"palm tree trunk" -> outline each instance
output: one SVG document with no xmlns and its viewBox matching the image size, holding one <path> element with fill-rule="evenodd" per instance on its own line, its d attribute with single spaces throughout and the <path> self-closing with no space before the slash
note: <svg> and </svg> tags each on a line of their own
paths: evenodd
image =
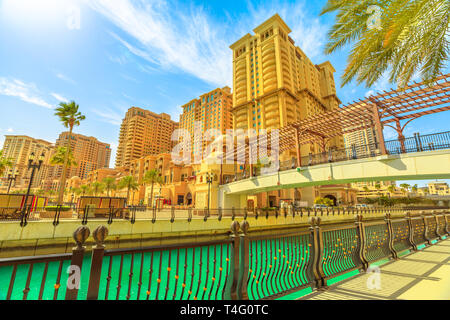
<svg viewBox="0 0 450 320">
<path fill-rule="evenodd" d="M 60 182 L 60 186 L 58 200 L 58 205 L 62 205 L 63 203 L 64 192 L 66 180 L 66 171 L 69 157 L 70 149 L 70 141 L 73 128 L 71 125 L 69 132 L 69 136 L 67 141 L 66 152 L 66 153 L 64 157 L 64 162 L 63 169 Z"/>
<path fill-rule="evenodd" d="M 149 204 L 151 208 L 153 205 L 153 194 L 154 182 L 152 182 L 151 189 L 150 202 Z"/>
</svg>

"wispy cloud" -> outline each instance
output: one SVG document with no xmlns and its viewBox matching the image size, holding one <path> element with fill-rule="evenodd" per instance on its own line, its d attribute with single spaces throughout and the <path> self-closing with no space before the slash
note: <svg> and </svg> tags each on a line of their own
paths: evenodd
<svg viewBox="0 0 450 320">
<path fill-rule="evenodd" d="M 123 115 L 120 114 L 108 108 L 104 108 L 101 110 L 96 109 L 92 110 L 92 111 L 99 116 L 101 121 L 117 126 L 120 126 L 122 122 Z"/>
<path fill-rule="evenodd" d="M 315 14 L 308 12 L 307 7 L 304 1 L 297 1 L 290 3 L 286 1 L 258 2 L 249 2 L 247 4 L 249 13 L 245 14 L 252 18 L 245 24 L 240 24 L 242 31 L 242 35 L 252 30 L 257 26 L 276 13 L 278 13 L 292 30 L 290 36 L 305 53 L 311 59 L 325 59 L 322 53 L 327 37 L 326 35 L 330 26 L 323 23 L 317 18 Z M 323 61 L 313 61 L 320 64 Z"/>
<path fill-rule="evenodd" d="M 51 97 L 52 96 L 57 100 L 61 102 L 69 102 L 69 99 L 66 98 L 59 94 L 55 93 L 51 93 Z"/>
<path fill-rule="evenodd" d="M 130 81 L 136 83 L 141 83 L 138 80 L 126 74 L 121 73 L 121 75 L 120 73 L 121 77 L 128 81 Z"/>
<path fill-rule="evenodd" d="M 0 77 L 0 95 L 16 97 L 25 102 L 37 105 L 45 108 L 52 109 L 55 107 L 44 100 L 41 96 L 41 94 L 34 83 L 26 83 L 20 80 L 16 79 L 12 79 Z"/>
<path fill-rule="evenodd" d="M 226 13 L 218 19 L 209 14 L 202 6 L 186 5 L 160 0 L 149 1 L 137 0 L 91 0 L 86 2 L 90 7 L 107 18 L 120 29 L 131 37 L 126 39 L 113 32 L 109 33 L 132 53 L 146 60 L 152 64 L 167 69 L 180 70 L 214 85 L 231 85 L 232 73 L 232 54 L 228 46 L 277 12 L 281 15 L 292 28 L 292 37 L 298 41 L 298 45 L 312 58 L 320 54 L 327 29 L 318 19 L 308 18 L 303 1 L 292 4 L 284 1 L 275 1 L 270 5 L 255 5 L 249 4 L 249 13 L 236 17 L 232 17 Z M 149 71 L 146 67 L 143 71 Z"/>
<path fill-rule="evenodd" d="M 389 82 L 389 76 L 388 72 L 385 72 L 374 84 L 369 91 L 366 92 L 366 97 L 370 97 L 371 95 L 375 95 L 381 91 L 387 91 L 393 87 L 395 86 L 393 84 Z"/>
<path fill-rule="evenodd" d="M 75 81 L 69 77 L 61 73 L 55 73 L 56 77 L 64 81 L 74 85 L 76 84 L 76 81 Z"/>
<path fill-rule="evenodd" d="M 133 42 L 125 40 L 112 32 L 115 38 L 132 53 L 152 63 L 157 64 L 167 69 L 179 69 L 211 83 L 223 85 L 231 82 L 231 53 L 228 48 L 229 41 L 224 40 L 225 35 L 215 22 L 204 13 L 202 7 L 191 8 L 186 11 L 179 9 L 172 4 L 164 1 L 121 0 L 115 1 L 98 0 L 85 2 L 92 8 L 106 17 L 118 27 L 132 37 Z"/>
</svg>

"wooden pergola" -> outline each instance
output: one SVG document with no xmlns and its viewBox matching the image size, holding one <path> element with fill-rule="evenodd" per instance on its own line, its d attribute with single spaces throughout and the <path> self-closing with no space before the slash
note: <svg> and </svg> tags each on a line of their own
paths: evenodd
<svg viewBox="0 0 450 320">
<path fill-rule="evenodd" d="M 401 89 L 386 91 L 335 109 L 308 117 L 279 129 L 279 153 L 293 149 L 297 151 L 298 166 L 301 166 L 300 146 L 305 144 L 318 143 L 324 151 L 327 142 L 333 138 L 357 131 L 372 128 L 376 132 L 381 153 L 386 154 L 383 132 L 383 128 L 387 126 L 396 130 L 403 152 L 405 149 L 403 132 L 407 124 L 414 120 L 423 116 L 450 110 L 450 74 L 439 76 L 432 84 L 420 83 L 415 82 Z M 253 145 L 256 141 L 247 138 L 245 144 L 235 147 L 234 153 L 235 159 L 244 153 L 245 159 L 249 159 L 251 148 L 258 148 Z M 270 150 L 271 132 L 267 132 L 268 150 Z"/>
</svg>

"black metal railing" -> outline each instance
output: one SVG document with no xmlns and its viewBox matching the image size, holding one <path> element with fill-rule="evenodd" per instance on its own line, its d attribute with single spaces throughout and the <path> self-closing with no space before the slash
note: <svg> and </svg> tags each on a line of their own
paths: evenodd
<svg viewBox="0 0 450 320">
<path fill-rule="evenodd" d="M 396 259 L 404 252 L 417 250 L 420 245 L 429 246 L 449 235 L 450 210 L 440 212 L 428 211 L 399 215 L 387 214 L 383 217 L 366 219 L 360 214 L 339 221 L 324 221 L 319 217 L 311 217 L 310 223 L 250 230 L 249 221 L 233 222 L 229 232 L 210 234 L 210 240 L 202 242 L 192 242 L 192 238 L 188 236 L 177 238 L 177 244 L 162 244 L 160 238 L 147 239 L 148 246 L 129 249 L 106 249 L 115 244 L 114 239 L 108 239 L 108 228 L 100 225 L 92 234 L 95 245 L 87 258 L 85 244 L 91 232 L 86 226 L 78 228 L 73 235 L 77 246 L 68 254 L 20 258 L 0 259 L 0 277 L 9 280 L 0 282 L 0 299 L 13 300 L 74 299 L 137 300 L 206 300 L 237 299 L 246 300 L 275 299 L 304 288 L 320 289 L 326 287 L 329 280 L 354 270 L 366 271 L 371 264 L 382 259 Z"/>
<path fill-rule="evenodd" d="M 323 164 L 369 158 L 378 156 L 382 154 L 379 143 L 377 143 L 362 145 L 352 145 L 351 147 L 342 149 L 330 149 L 325 152 L 314 154 L 310 153 L 309 155 L 301 157 L 301 167 L 308 167 Z M 406 138 L 402 141 L 398 140 L 392 140 L 384 142 L 387 154 L 395 155 L 399 154 L 430 151 L 446 149 L 450 149 L 450 132 L 443 132 L 441 133 L 422 135 L 417 133 L 412 137 Z M 298 165 L 296 157 L 290 160 L 280 161 L 277 169 L 270 172 L 263 170 L 271 167 L 270 164 L 266 165 L 254 170 L 253 176 L 260 176 L 264 172 L 269 174 L 275 172 L 296 169 Z M 234 180 L 223 180 L 224 184 L 251 178 L 248 168 L 243 172 L 237 172 Z"/>
<path fill-rule="evenodd" d="M 13 221 L 27 222 L 22 226 L 26 227 L 28 221 L 40 221 L 51 220 L 56 228 L 62 221 L 79 220 L 81 225 L 87 225 L 89 221 L 106 221 L 110 225 L 117 221 L 128 221 L 133 224 L 138 220 L 150 220 L 153 224 L 160 220 L 169 220 L 172 224 L 176 221 L 182 221 L 203 220 L 206 222 L 212 220 L 216 220 L 220 221 L 225 218 L 229 218 L 233 221 L 238 218 L 244 218 L 244 221 L 251 217 L 258 219 L 267 219 L 270 217 L 280 218 L 293 217 L 325 217 L 352 216 L 358 214 L 369 217 L 391 213 L 400 213 L 405 211 L 418 212 L 425 210 L 440 209 L 448 209 L 444 207 L 423 207 L 419 206 L 407 207 L 370 207 L 365 208 L 347 207 L 333 207 L 319 208 L 286 206 L 281 208 L 277 207 L 257 208 L 198 208 L 175 206 L 162 208 L 158 207 L 137 206 L 102 208 L 97 208 L 88 205 L 84 207 L 68 208 L 64 206 L 55 206 L 50 210 L 46 207 L 35 208 L 32 212 L 28 210 L 24 213 L 21 208 L 0 208 L 0 222 L 5 221 Z"/>
<path fill-rule="evenodd" d="M 425 135 L 421 135 L 417 133 L 412 137 L 405 138 L 403 141 L 397 140 L 386 141 L 385 143 L 386 149 L 389 154 L 397 154 L 419 152 L 439 150 L 446 149 L 450 149 L 450 131 L 445 132 Z"/>
</svg>

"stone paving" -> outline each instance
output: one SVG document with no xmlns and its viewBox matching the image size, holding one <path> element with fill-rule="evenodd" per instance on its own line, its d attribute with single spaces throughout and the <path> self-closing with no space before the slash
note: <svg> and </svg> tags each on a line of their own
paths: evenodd
<svg viewBox="0 0 450 320">
<path fill-rule="evenodd" d="M 450 238 L 447 239 L 417 252 L 404 256 L 400 260 L 392 261 L 380 266 L 380 274 L 370 273 L 360 274 L 331 286 L 326 291 L 317 291 L 298 300 L 450 300 Z"/>
</svg>

